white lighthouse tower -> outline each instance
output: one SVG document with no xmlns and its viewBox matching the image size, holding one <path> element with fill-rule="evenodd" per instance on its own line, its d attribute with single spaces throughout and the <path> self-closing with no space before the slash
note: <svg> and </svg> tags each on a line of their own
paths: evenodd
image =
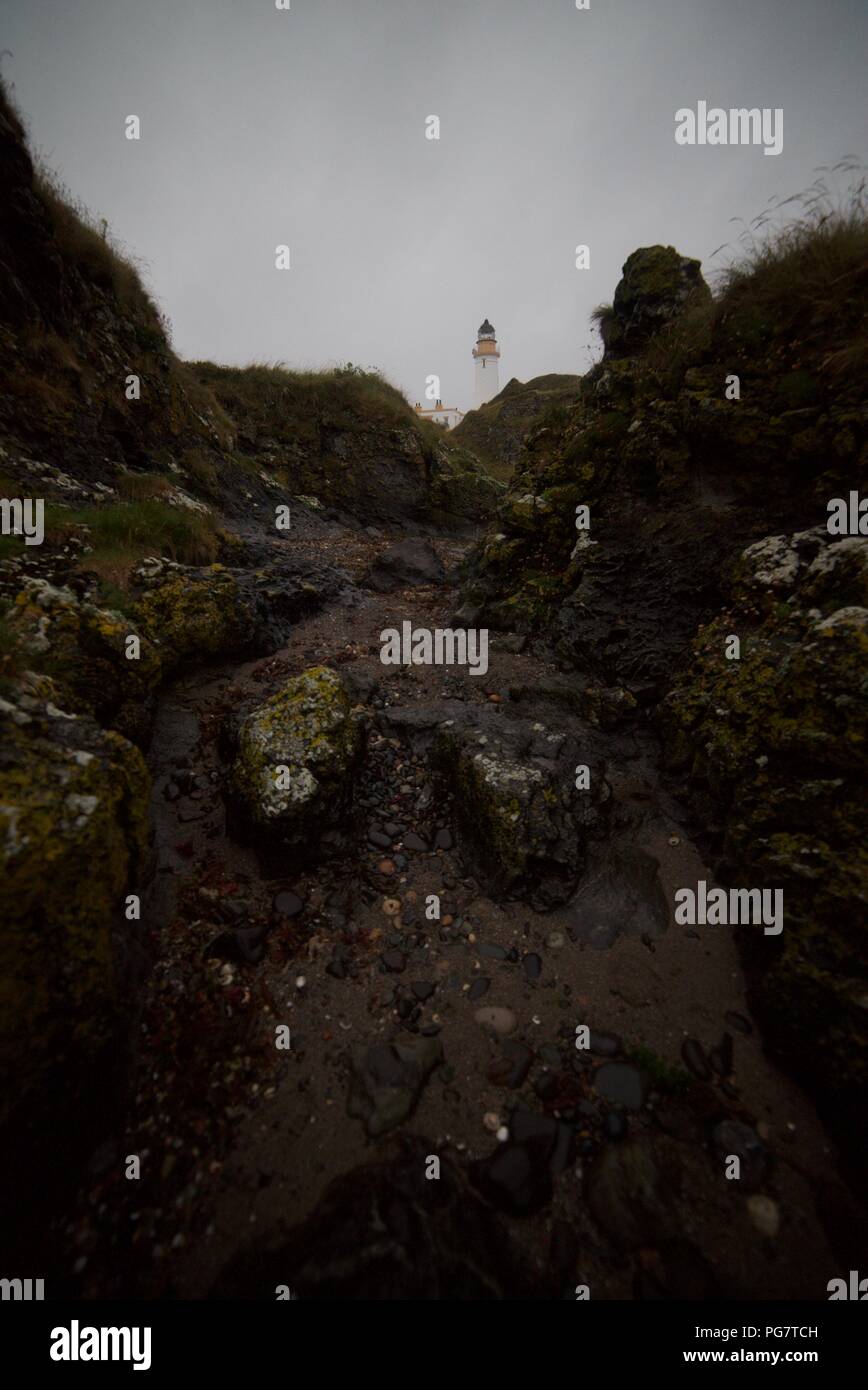
<svg viewBox="0 0 868 1390">
<path fill-rule="evenodd" d="M 475 360 L 475 401 L 477 408 L 499 393 L 499 371 L 498 367 L 500 352 L 496 341 L 494 328 L 486 317 L 478 331 L 477 342 L 471 353 Z"/>
</svg>

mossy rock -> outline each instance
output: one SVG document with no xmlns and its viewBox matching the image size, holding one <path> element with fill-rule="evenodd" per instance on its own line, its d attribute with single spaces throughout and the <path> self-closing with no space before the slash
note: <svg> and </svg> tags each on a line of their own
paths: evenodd
<svg viewBox="0 0 868 1390">
<path fill-rule="evenodd" d="M 745 551 L 737 567 L 735 608 L 700 631 L 692 663 L 661 707 L 670 759 L 688 772 L 701 802 L 723 827 L 728 877 L 742 885 L 784 890 L 784 929 L 779 939 L 743 936 L 755 1000 L 776 1050 L 816 1092 L 847 1143 L 868 1141 L 868 862 L 868 814 L 864 793 L 868 766 L 868 608 L 855 601 L 865 593 L 868 541 L 858 537 L 832 542 L 823 527 L 791 536 L 770 537 Z M 741 660 L 725 659 L 726 637 L 733 632 L 741 637 Z"/>
<path fill-rule="evenodd" d="M 350 809 L 354 771 L 363 747 L 363 730 L 351 711 L 348 695 L 337 674 L 327 667 L 314 667 L 287 682 L 283 688 L 242 720 L 237 731 L 237 750 L 229 781 L 229 792 L 240 821 L 250 832 L 296 851 L 309 847 L 324 831 L 339 824 Z"/>
<path fill-rule="evenodd" d="M 711 302 L 711 293 L 702 276 L 700 262 L 680 255 L 674 248 L 657 245 L 636 250 L 622 266 L 622 277 L 616 288 L 611 311 L 600 324 L 607 357 L 623 357 L 635 353 L 664 326 L 689 307 Z"/>
<path fill-rule="evenodd" d="M 141 743 L 148 735 L 152 699 L 163 676 L 161 653 L 131 618 L 82 600 L 68 588 L 56 587 L 43 580 L 29 580 L 9 613 L 9 624 L 27 653 L 41 664 L 62 690 L 65 706 L 70 712 L 93 715 L 98 721 Z M 129 637 L 138 637 L 138 657 L 127 657 Z"/>
<path fill-rule="evenodd" d="M 259 627 L 259 620 L 254 603 L 242 594 L 235 575 L 218 563 L 201 570 L 190 570 L 177 566 L 163 570 L 169 577 L 149 588 L 134 605 L 133 615 L 141 630 L 159 649 L 168 668 L 199 660 L 241 654 L 250 648 Z"/>
<path fill-rule="evenodd" d="M 432 750 L 432 762 L 454 793 L 459 834 L 476 872 L 495 894 L 510 893 L 525 897 L 541 911 L 568 900 L 575 889 L 584 864 L 587 839 L 594 833 L 599 821 L 598 806 L 607 793 L 602 762 L 595 761 L 591 779 L 593 794 L 576 791 L 574 784 L 579 747 L 556 730 L 528 721 L 511 721 L 508 729 L 481 715 L 471 726 L 447 720 L 440 727 Z"/>
<path fill-rule="evenodd" d="M 19 1103 L 27 1109 L 40 1103 L 55 1123 L 62 1106 L 74 1112 L 77 1093 L 94 1079 L 90 1069 L 117 1044 L 120 971 L 114 929 L 124 924 L 124 896 L 135 888 L 144 865 L 148 839 L 149 776 L 140 752 L 116 732 L 104 732 L 88 717 L 79 717 L 20 693 L 0 707 L 0 1065 L 6 1079 L 0 1090 L 0 1124 L 5 1123 Z"/>
</svg>

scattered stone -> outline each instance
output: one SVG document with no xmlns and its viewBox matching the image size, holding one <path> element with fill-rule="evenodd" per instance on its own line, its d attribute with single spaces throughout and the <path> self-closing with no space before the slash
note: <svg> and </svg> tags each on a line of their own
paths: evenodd
<svg viewBox="0 0 868 1390">
<path fill-rule="evenodd" d="M 498 1034 L 505 1035 L 514 1031 L 517 1021 L 515 1015 L 508 1008 L 497 1006 L 484 1006 L 475 1012 L 475 1021 L 482 1026 L 491 1028 Z"/>
<path fill-rule="evenodd" d="M 451 833 L 448 828 L 443 828 L 436 832 L 434 843 L 434 848 L 446 851 L 451 850 L 453 843 L 453 838 Z"/>
<path fill-rule="evenodd" d="M 525 1081 L 531 1066 L 533 1058 L 532 1050 L 518 1040 L 505 1037 L 501 1046 L 502 1055 L 493 1062 L 487 1073 L 487 1079 L 493 1084 L 512 1089 L 519 1089 Z"/>
<path fill-rule="evenodd" d="M 756 1229 L 764 1236 L 771 1239 L 777 1235 L 780 1224 L 780 1213 L 777 1203 L 766 1195 L 756 1194 L 747 1199 L 747 1207 L 750 1218 Z"/>
<path fill-rule="evenodd" d="M 618 1036 L 595 1032 L 591 1030 L 589 1036 L 589 1050 L 594 1055 L 604 1057 L 613 1057 L 622 1051 L 622 1041 Z"/>
<path fill-rule="evenodd" d="M 428 847 L 425 841 L 419 835 L 414 832 L 409 832 L 403 836 L 402 843 L 403 847 L 413 852 L 428 852 Z"/>
<path fill-rule="evenodd" d="M 479 955 L 491 959 L 502 960 L 506 960 L 508 956 L 508 952 L 502 947 L 496 944 L 479 944 L 477 948 Z"/>
<path fill-rule="evenodd" d="M 409 1118 L 431 1073 L 443 1060 L 442 1044 L 436 1037 L 403 1038 L 392 1043 L 378 1043 L 356 1054 L 353 1060 L 348 1099 L 348 1114 L 363 1121 L 369 1137 L 376 1138 Z"/>
<path fill-rule="evenodd" d="M 739 1184 L 744 1191 L 752 1192 L 761 1187 L 767 1175 L 769 1165 L 767 1152 L 757 1132 L 746 1124 L 733 1120 L 724 1120 L 715 1127 L 712 1134 L 712 1145 L 718 1160 L 723 1164 L 731 1154 L 740 1159 L 740 1173 Z"/>
<path fill-rule="evenodd" d="M 693 1039 L 687 1039 L 682 1043 L 681 1053 L 682 1059 L 692 1074 L 701 1080 L 707 1081 L 711 1078 L 712 1072 L 701 1044 Z"/>
<path fill-rule="evenodd" d="M 402 973 L 406 967 L 406 957 L 402 951 L 398 950 L 391 950 L 384 953 L 381 957 L 382 962 L 388 972 Z"/>
<path fill-rule="evenodd" d="M 709 1061 L 714 1071 L 721 1077 L 727 1077 L 731 1075 L 733 1068 L 733 1040 L 731 1034 L 724 1033 L 721 1042 L 709 1051 Z"/>
<path fill-rule="evenodd" d="M 486 994 L 489 988 L 491 983 L 489 978 L 480 976 L 475 979 L 468 990 L 467 995 L 469 1000 L 474 1001 L 480 998 Z"/>
<path fill-rule="evenodd" d="M 542 961 L 539 955 L 535 953 L 529 953 L 522 958 L 522 966 L 526 977 L 529 981 L 534 982 L 539 979 L 542 969 Z"/>
<path fill-rule="evenodd" d="M 414 982 L 411 986 L 413 992 L 416 998 L 421 1002 L 425 1002 L 434 994 L 436 986 L 432 983 L 426 982 Z"/>
<path fill-rule="evenodd" d="M 626 1063 L 606 1062 L 594 1074 L 594 1085 L 599 1095 L 615 1105 L 634 1111 L 641 1109 L 646 1097 L 648 1088 L 646 1079 L 637 1067 Z"/>
<path fill-rule="evenodd" d="M 558 1081 L 556 1075 L 551 1071 L 543 1070 L 533 1083 L 533 1089 L 536 1095 L 545 1103 L 552 1101 L 558 1092 Z"/>
<path fill-rule="evenodd" d="M 280 915 L 293 919 L 303 911 L 304 903 L 298 895 L 290 891 L 281 891 L 274 897 L 272 905 L 274 911 Z"/>
</svg>

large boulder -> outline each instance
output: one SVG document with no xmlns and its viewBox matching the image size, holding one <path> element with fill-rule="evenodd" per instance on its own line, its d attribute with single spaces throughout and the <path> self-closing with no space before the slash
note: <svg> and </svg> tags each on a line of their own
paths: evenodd
<svg viewBox="0 0 868 1390">
<path fill-rule="evenodd" d="M 609 796 L 602 760 L 590 751 L 594 744 L 530 720 L 502 719 L 483 710 L 471 720 L 449 719 L 441 723 L 432 752 L 433 761 L 455 794 L 455 811 L 462 848 L 492 892 L 526 896 L 533 906 L 544 910 L 571 898 L 584 865 L 587 842 L 601 822 L 600 808 Z M 576 790 L 576 768 L 581 763 L 590 766 L 590 789 Z"/>
<path fill-rule="evenodd" d="M 611 312 L 601 319 L 600 327 L 607 357 L 623 357 L 633 355 L 664 326 L 691 305 L 710 301 L 711 293 L 702 276 L 700 261 L 680 255 L 674 248 L 657 245 L 639 249 L 630 255 L 622 268 L 622 278 L 616 287 Z"/>
<path fill-rule="evenodd" d="M 94 1068 L 116 1049 L 123 970 L 117 927 L 132 930 L 124 915 L 125 895 L 134 890 L 144 867 L 148 840 L 149 777 L 141 753 L 116 732 L 104 732 L 89 717 L 77 716 L 17 689 L 0 702 L 0 1069 L 0 1126 L 16 1114 L 16 1147 L 19 1154 L 27 1153 L 26 1127 L 34 1123 L 55 1124 L 60 1114 L 84 1114 L 82 1093 L 93 1086 Z"/>
<path fill-rule="evenodd" d="M 339 824 L 350 807 L 355 767 L 363 746 L 363 729 L 351 710 L 349 698 L 340 678 L 330 668 L 314 667 L 289 680 L 281 690 L 241 720 L 236 732 L 237 748 L 229 779 L 229 792 L 241 824 L 257 836 L 295 851 L 309 847 L 321 833 Z"/>
<path fill-rule="evenodd" d="M 191 661 L 240 654 L 252 648 L 260 629 L 260 616 L 255 602 L 241 589 L 237 575 L 219 563 L 199 570 L 157 558 L 144 562 L 132 578 L 144 590 L 134 607 L 133 614 L 141 629 L 159 649 L 168 669 Z"/>
<path fill-rule="evenodd" d="M 432 543 L 422 539 L 409 539 L 390 546 L 375 559 L 366 581 L 370 587 L 380 592 L 389 592 L 399 588 L 441 584 L 445 577 L 444 567 Z"/>
<path fill-rule="evenodd" d="M 393 1043 L 381 1042 L 357 1052 L 353 1061 L 348 1098 L 348 1114 L 363 1121 L 369 1137 L 376 1138 L 402 1123 L 412 1115 L 431 1072 L 443 1059 L 443 1048 L 439 1038 L 397 1038 Z"/>
</svg>

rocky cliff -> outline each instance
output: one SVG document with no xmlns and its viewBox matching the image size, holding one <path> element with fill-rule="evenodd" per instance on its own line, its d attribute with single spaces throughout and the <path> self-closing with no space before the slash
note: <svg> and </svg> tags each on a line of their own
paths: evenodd
<svg viewBox="0 0 868 1390">
<path fill-rule="evenodd" d="M 781 941 L 750 939 L 748 954 L 754 989 L 775 1046 L 809 1083 L 842 1135 L 866 1135 L 865 1087 L 868 1063 L 865 816 L 866 680 L 868 536 L 830 534 L 828 503 L 867 487 L 868 451 L 865 375 L 868 316 L 868 230 L 861 207 L 848 216 L 799 226 L 729 276 L 717 298 L 705 286 L 697 264 L 664 247 L 644 248 L 628 259 L 612 305 L 597 312 L 607 350 L 559 421 L 540 421 L 523 442 L 524 459 L 485 539 L 470 556 L 459 616 L 516 633 L 571 673 L 600 721 L 660 721 L 671 765 L 709 838 L 710 851 L 724 881 L 784 888 L 788 923 Z M 728 637 L 738 636 L 741 656 L 733 660 Z"/>
</svg>

